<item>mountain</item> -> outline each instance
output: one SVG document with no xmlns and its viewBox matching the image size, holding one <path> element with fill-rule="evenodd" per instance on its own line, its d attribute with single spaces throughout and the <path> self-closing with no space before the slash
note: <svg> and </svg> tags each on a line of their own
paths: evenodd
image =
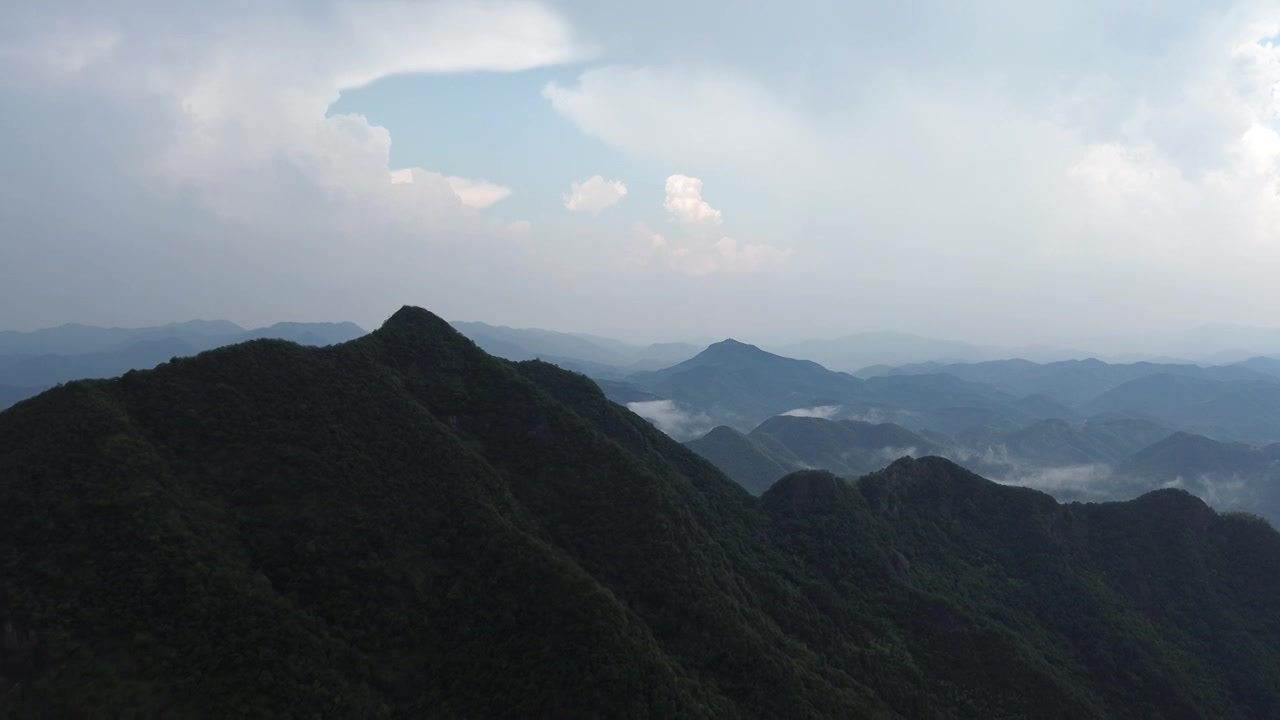
<svg viewBox="0 0 1280 720">
<path fill-rule="evenodd" d="M 1280 440 L 1280 384 L 1268 381 L 1220 381 L 1166 374 L 1158 374 L 1137 379 L 1107 391 L 1089 404 L 1086 410 L 1091 413 L 1119 413 L 1146 418 L 1173 428 L 1223 439 L 1254 443 L 1268 443 Z"/>
<path fill-rule="evenodd" d="M 246 330 L 228 321 L 210 321 L 196 320 L 153 327 L 133 328 L 110 328 L 73 324 L 27 332 L 0 331 L 0 356 L 23 355 L 79 355 L 108 352 L 121 346 L 140 341 L 167 338 L 183 341 L 202 349 L 213 347 L 209 343 L 224 343 L 243 334 Z"/>
<path fill-rule="evenodd" d="M 800 467 L 824 469 L 845 477 L 857 477 L 878 469 L 897 458 L 909 455 L 918 456 L 941 452 L 942 448 L 903 427 L 890 423 L 876 424 L 853 420 L 830 421 L 822 418 L 779 416 L 766 421 L 752 431 L 749 437 L 767 447 L 785 449 L 786 454 L 797 459 Z"/>
<path fill-rule="evenodd" d="M 1098 338 L 1090 342 L 1095 347 L 1120 347 L 1152 357 L 1160 355 L 1187 358 L 1197 362 L 1216 364 L 1231 363 L 1260 355 L 1280 355 L 1280 328 L 1227 324 L 1210 324 L 1183 330 L 1137 333 L 1129 332 L 1121 336 Z"/>
<path fill-rule="evenodd" d="M 999 437 L 994 444 L 1020 463 L 1041 466 L 1061 466 L 1121 462 L 1143 448 L 1171 434 L 1167 428 L 1142 420 L 1122 418 L 1098 418 L 1076 423 L 1058 419 L 1045 420 Z"/>
<path fill-rule="evenodd" d="M 0 380 L 7 384 L 32 387 L 52 385 L 74 379 L 113 377 L 132 369 L 149 368 L 174 357 L 192 355 L 199 350 L 185 340 L 174 337 L 159 337 L 133 341 L 113 350 L 79 355 L 43 355 L 0 357 Z"/>
<path fill-rule="evenodd" d="M 701 437 L 684 443 L 688 448 L 709 461 L 728 477 L 741 485 L 753 495 L 761 495 L 775 482 L 791 472 L 803 467 L 798 459 L 781 449 L 770 449 L 760 442 L 727 426 L 718 426 Z"/>
<path fill-rule="evenodd" d="M 980 383 L 1016 396 L 1042 395 L 1069 408 L 1083 409 L 1104 393 L 1134 380 L 1155 375 L 1182 376 L 1202 380 L 1239 381 L 1273 381 L 1273 379 L 1253 368 L 1238 365 L 1204 367 L 1188 364 L 1164 364 L 1148 362 L 1113 364 L 1094 359 L 1072 360 L 1042 364 L 1019 359 L 1010 359 L 975 363 L 943 364 L 931 362 L 888 369 L 866 367 L 858 376 L 882 375 L 928 375 L 945 374 L 974 383 Z"/>
<path fill-rule="evenodd" d="M 702 411 L 721 423 L 740 428 L 749 428 L 772 416 L 797 409 L 821 406 L 861 408 L 871 396 L 863 381 L 846 374 L 831 371 L 814 362 L 783 357 L 762 350 L 755 346 L 729 339 L 709 346 L 692 358 L 662 370 L 636 373 L 628 378 L 630 382 L 659 396 Z"/>
<path fill-rule="evenodd" d="M 664 399 L 627 382 L 593 378 L 607 398 L 621 405 L 627 405 L 632 403 L 658 401 Z"/>
<path fill-rule="evenodd" d="M 1166 476 L 1171 479 L 1180 475 L 1195 475 L 1207 473 L 1229 474 L 1250 472 L 1280 462 L 1280 443 L 1260 448 L 1241 443 L 1217 441 L 1207 437 L 1183 432 L 1178 432 L 1134 454 L 1123 466 L 1126 471 L 1135 474 Z"/>
<path fill-rule="evenodd" d="M 730 339 L 710 346 L 691 359 L 660 371 L 635 373 L 627 378 L 632 384 L 704 414 L 716 422 L 744 430 L 782 413 L 809 414 L 896 422 L 918 430 L 931 429 L 949 433 L 972 425 L 1005 423 L 1016 426 L 1048 417 L 1073 416 L 1073 411 L 1043 398 L 1018 398 L 985 385 L 973 383 L 942 374 L 862 379 L 830 370 L 814 362 L 775 355 L 754 346 Z"/>
<path fill-rule="evenodd" d="M 865 382 L 879 406 L 888 412 L 882 412 L 883 417 L 919 430 L 933 430 L 945 433 L 955 433 L 974 426 L 1017 427 L 1043 419 L 1054 418 L 1073 419 L 1078 415 L 1075 411 L 1040 395 L 1017 397 L 988 385 L 968 381 L 941 373 L 904 376 L 869 377 Z"/>
<path fill-rule="evenodd" d="M 1273 717 L 1280 713 L 1280 535 L 1256 518 L 1217 514 L 1184 491 L 1163 490 L 1123 504 L 1060 505 L 1042 493 L 990 483 L 941 458 L 904 459 L 853 483 L 814 470 L 787 475 L 757 499 L 638 417 L 605 399 L 594 383 L 545 363 L 497 361 L 423 309 L 404 308 L 370 336 L 324 349 L 265 339 L 218 349 L 111 380 L 71 382 L 0 413 L 0 716 L 308 717 L 1035 717 L 1040 718 Z"/>
<path fill-rule="evenodd" d="M 835 421 L 817 417 L 776 416 L 746 434 L 723 426 L 684 444 L 714 464 L 720 470 L 754 494 L 760 494 L 785 473 L 803 469 L 821 469 L 846 478 L 857 478 L 899 457 L 935 455 L 948 458 L 971 470 L 1007 484 L 1038 488 L 1063 501 L 1127 500 L 1166 486 L 1167 478 L 1158 479 L 1115 468 L 1173 433 L 1165 427 L 1139 419 L 1106 416 L 1072 421 L 1053 419 L 1001 430 L 990 426 L 977 426 L 959 434 L 918 433 L 893 423 L 874 424 L 850 419 Z M 1202 494 L 1207 485 L 1185 486 L 1225 510 L 1245 510 L 1273 517 L 1269 502 L 1255 494 L 1226 503 L 1221 495 Z M 1211 469 L 1218 477 L 1231 468 L 1219 465 Z"/>
<path fill-rule="evenodd" d="M 1233 442 L 1223 442 L 1195 434 L 1178 432 L 1141 450 L 1117 466 L 1116 475 L 1131 488 L 1141 490 L 1162 487 L 1178 487 L 1197 495 L 1219 510 L 1228 511 L 1240 510 L 1254 513 L 1280 525 L 1280 443 L 1259 447 Z"/>
<path fill-rule="evenodd" d="M 855 478 L 880 468 L 890 461 L 909 455 L 917 456 L 942 452 L 944 448 L 903 427 L 890 423 L 876 424 L 848 419 L 836 421 L 818 417 L 782 416 L 770 418 L 746 435 L 726 426 L 716 427 L 701 437 L 684 443 L 754 495 L 760 495 L 785 474 L 802 469 L 822 469 L 844 477 Z"/>
<path fill-rule="evenodd" d="M 1251 371 L 1262 374 L 1276 377 L 1280 377 L 1280 358 L 1264 356 L 1257 356 L 1237 362 L 1233 366 L 1244 368 Z"/>
<path fill-rule="evenodd" d="M 254 339 L 279 339 L 295 342 L 303 345 L 322 346 L 345 342 L 364 336 L 367 332 L 352 322 L 328 323 L 312 323 L 282 322 L 267 327 L 246 331 L 235 338 L 234 342 L 241 342 Z"/>
<path fill-rule="evenodd" d="M 0 333 L 0 347 L 10 350 L 13 354 L 0 354 L 0 386 L 9 386 L 12 390 L 0 392 L 0 409 L 55 384 L 71 380 L 115 377 L 130 370 L 150 368 L 175 357 L 185 357 L 204 350 L 254 339 L 270 338 L 286 340 L 305 345 L 324 346 L 348 341 L 364 335 L 365 331 L 352 323 L 281 323 L 248 331 L 226 321 L 192 321 L 158 327 L 127 329 L 71 325 L 28 333 Z M 55 352 L 76 348 L 93 348 L 85 352 Z"/>
<path fill-rule="evenodd" d="M 620 379 L 629 372 L 662 368 L 689 358 L 698 352 L 698 347 L 683 343 L 661 343 L 645 346 L 632 345 L 613 339 L 583 334 L 563 333 L 532 328 L 522 329 L 489 325 L 485 323 L 454 321 L 451 325 L 491 354 L 511 360 L 541 359 L 595 377 Z"/>
</svg>

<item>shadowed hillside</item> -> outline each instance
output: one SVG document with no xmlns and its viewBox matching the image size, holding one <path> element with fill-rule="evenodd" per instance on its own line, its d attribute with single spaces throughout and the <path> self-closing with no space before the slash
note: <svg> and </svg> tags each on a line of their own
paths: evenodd
<svg viewBox="0 0 1280 720">
<path fill-rule="evenodd" d="M 640 418 L 606 399 L 592 382 L 544 363 L 497 361 L 423 309 L 405 308 L 368 337 L 324 349 L 260 339 L 109 380 L 68 383 L 0 414 L 0 716 L 8 717 L 142 716 L 513 717 L 1274 717 L 1280 709 L 1280 536 L 1256 519 L 1218 515 L 1189 495 L 1172 489 L 1111 505 L 1060 505 L 1039 492 L 996 485 L 939 458 L 905 459 L 853 483 L 814 470 L 788 475 L 757 499 Z"/>
</svg>

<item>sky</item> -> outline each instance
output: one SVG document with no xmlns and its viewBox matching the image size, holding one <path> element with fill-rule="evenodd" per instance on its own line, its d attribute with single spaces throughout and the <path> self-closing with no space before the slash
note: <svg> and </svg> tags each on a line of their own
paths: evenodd
<svg viewBox="0 0 1280 720">
<path fill-rule="evenodd" d="M 987 343 L 1071 343 L 1080 338 L 1219 323 L 1280 324 L 1280 3 L 1076 0 L 872 3 L 841 1 L 363 1 L 17 0 L 0 31 L 0 328 L 29 330 L 68 322 L 134 326 L 222 317 L 249 326 L 281 321 L 349 320 L 373 328 L 403 304 L 421 305 L 448 319 L 594 333 L 638 341 L 717 337 L 776 342 L 888 329 Z"/>
</svg>

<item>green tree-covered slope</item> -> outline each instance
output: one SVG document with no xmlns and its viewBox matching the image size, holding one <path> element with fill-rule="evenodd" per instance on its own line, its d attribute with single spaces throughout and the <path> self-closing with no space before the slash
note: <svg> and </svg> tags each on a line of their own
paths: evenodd
<svg viewBox="0 0 1280 720">
<path fill-rule="evenodd" d="M 1265 523 L 1241 516 L 1221 517 L 1184 492 L 1164 491 L 1110 506 L 1059 505 L 1041 493 L 995 485 L 941 459 L 902 460 L 853 484 L 816 471 L 789 475 L 757 499 L 643 420 L 607 400 L 589 380 L 537 361 L 517 364 L 492 359 L 427 311 L 405 307 L 375 333 L 342 345 L 318 349 L 265 340 L 224 348 L 112 380 L 69 383 L 0 413 L 0 717 L 1268 717 L 1280 714 L 1280 539 Z"/>
</svg>

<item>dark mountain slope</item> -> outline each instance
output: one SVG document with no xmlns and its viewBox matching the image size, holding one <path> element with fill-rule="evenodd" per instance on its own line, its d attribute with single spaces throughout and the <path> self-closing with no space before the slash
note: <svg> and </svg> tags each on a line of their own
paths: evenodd
<svg viewBox="0 0 1280 720">
<path fill-rule="evenodd" d="M 1280 711 L 1280 541 L 1270 528 L 1242 518 L 1221 518 L 1184 494 L 1162 494 L 1115 506 L 1060 506 L 1040 493 L 994 485 L 941 460 L 900 461 L 854 485 L 817 472 L 788 476 L 758 500 L 638 417 L 608 401 L 591 381 L 540 362 L 513 364 L 493 359 L 427 312 L 406 307 L 372 335 L 328 349 L 257 340 L 111 380 L 70 383 L 0 414 L 0 716 L 655 717 L 1270 717 Z"/>
<path fill-rule="evenodd" d="M 696 714 L 784 715 L 790 707 L 832 714 L 840 707 L 877 708 L 871 693 L 779 632 L 750 588 L 770 564 L 754 559 L 763 520 L 742 490 L 632 414 L 606 401 L 590 381 L 541 364 L 514 367 L 492 359 L 424 311 L 405 309 L 369 338 L 321 351 L 268 340 L 222 349 L 108 382 L 74 382 L 0 415 L 0 611 L 25 648 L 1 695 L 13 710 L 41 708 L 56 715 L 86 710 L 118 716 L 132 706 L 183 716 L 306 712 L 366 716 L 431 707 L 447 716 L 535 715 L 671 715 L 677 707 Z"/>
<path fill-rule="evenodd" d="M 1272 659 L 1280 636 L 1280 619 L 1229 599 L 1253 597 L 1274 609 L 1280 584 L 1276 576 L 1280 537 L 1264 523 L 1242 516 L 1220 517 L 1188 493 L 1165 489 L 1126 503 L 1058 505 L 1037 491 L 994 485 L 942 459 L 900 460 L 881 472 L 827 494 L 836 497 L 789 513 L 784 528 L 813 571 L 832 578 L 857 562 L 855 548 L 877 545 L 889 554 L 905 584 L 921 594 L 905 593 L 892 614 L 907 646 L 926 648 L 916 654 L 965 655 L 970 659 L 939 670 L 930 683 L 954 687 L 959 717 L 988 717 L 994 713 L 964 704 L 967 691 L 992 673 L 1005 674 L 1011 694 L 1044 704 L 1007 705 L 995 715 L 1043 717 L 1069 714 L 1157 717 L 1273 716 L 1280 708 L 1272 686 L 1280 672 Z M 764 498 L 767 507 L 776 507 L 791 479 L 779 482 Z M 846 581 L 843 592 L 858 592 L 856 584 Z"/>
</svg>

